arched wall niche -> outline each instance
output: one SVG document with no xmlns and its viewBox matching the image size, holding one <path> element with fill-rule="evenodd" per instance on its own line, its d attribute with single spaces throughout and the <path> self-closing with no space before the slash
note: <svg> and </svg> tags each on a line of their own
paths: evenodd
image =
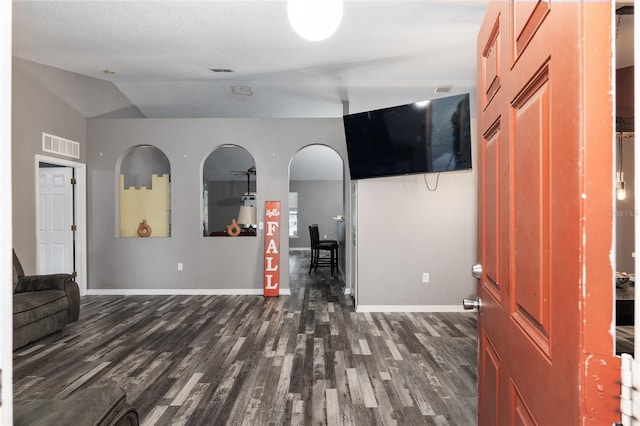
<svg viewBox="0 0 640 426">
<path fill-rule="evenodd" d="M 171 236 L 171 199 L 170 195 L 171 175 L 171 166 L 169 160 L 162 150 L 152 145 L 137 145 L 126 150 L 120 157 L 117 164 L 119 210 L 118 215 L 118 236 L 124 238 L 136 238 L 149 237 L 154 238 Z"/>
<path fill-rule="evenodd" d="M 254 157 L 243 147 L 236 145 L 221 145 L 213 150 L 204 161 L 202 171 L 202 228 L 203 236 L 223 237 L 228 236 L 227 227 L 233 220 L 237 221 L 241 229 L 240 236 L 255 236 L 257 184 L 257 175 Z M 252 214 L 251 220 L 241 220 L 241 207 Z"/>
</svg>

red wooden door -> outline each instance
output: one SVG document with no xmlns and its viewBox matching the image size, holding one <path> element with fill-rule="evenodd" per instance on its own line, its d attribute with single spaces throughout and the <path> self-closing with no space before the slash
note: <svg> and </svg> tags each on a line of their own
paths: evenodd
<svg viewBox="0 0 640 426">
<path fill-rule="evenodd" d="M 618 376 L 619 360 L 613 356 L 612 320 L 613 292 L 610 252 L 612 245 L 612 145 L 611 4 L 603 1 L 538 2 L 537 1 L 491 1 L 478 37 L 479 260 L 484 269 L 477 288 L 481 303 L 478 331 L 479 353 L 479 425 L 547 425 L 610 424 L 616 419 L 619 393 Z"/>
</svg>

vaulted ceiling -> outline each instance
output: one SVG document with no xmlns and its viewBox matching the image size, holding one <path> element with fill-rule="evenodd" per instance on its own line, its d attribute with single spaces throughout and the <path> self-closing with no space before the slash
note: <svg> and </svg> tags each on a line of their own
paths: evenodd
<svg viewBox="0 0 640 426">
<path fill-rule="evenodd" d="M 14 1 L 13 36 L 15 57 L 112 82 L 148 117 L 335 117 L 343 115 L 343 103 L 348 101 L 349 111 L 356 112 L 437 97 L 434 91 L 438 86 L 451 85 L 453 94 L 473 91 L 475 86 L 476 36 L 486 8 L 486 1 L 345 1 L 343 19 L 336 33 L 326 41 L 308 42 L 295 33 L 288 22 L 286 1 L 44 1 Z M 215 68 L 230 69 L 234 72 L 211 72 Z"/>
</svg>

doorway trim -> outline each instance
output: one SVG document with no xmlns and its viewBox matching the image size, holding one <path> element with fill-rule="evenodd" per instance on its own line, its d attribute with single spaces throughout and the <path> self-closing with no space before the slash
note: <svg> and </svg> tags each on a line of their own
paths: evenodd
<svg viewBox="0 0 640 426">
<path fill-rule="evenodd" d="M 76 181 L 74 210 L 75 209 L 76 226 L 75 245 L 76 249 L 75 266 L 77 274 L 76 280 L 79 286 L 81 296 L 87 294 L 87 238 L 86 213 L 87 209 L 86 190 L 86 164 L 54 157 L 36 154 L 34 163 L 35 187 L 35 195 L 36 221 L 34 229 L 38 229 L 40 210 L 39 167 L 41 162 L 63 167 L 69 167 L 73 168 Z M 35 232 L 36 247 L 39 247 L 39 233 Z M 38 250 L 36 250 L 36 265 L 40 264 Z"/>
</svg>

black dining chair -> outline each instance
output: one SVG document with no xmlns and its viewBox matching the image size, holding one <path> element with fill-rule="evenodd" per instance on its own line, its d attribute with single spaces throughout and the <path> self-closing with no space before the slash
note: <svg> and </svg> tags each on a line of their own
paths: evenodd
<svg viewBox="0 0 640 426">
<path fill-rule="evenodd" d="M 332 277 L 334 274 L 334 268 L 337 272 L 338 268 L 337 262 L 338 256 L 338 242 L 335 240 L 320 240 L 319 235 L 318 224 L 314 224 L 309 226 L 311 246 L 311 259 L 309 271 L 309 276 L 312 270 L 316 272 L 318 267 L 330 267 Z M 328 257 L 322 254 L 328 252 Z"/>
</svg>

